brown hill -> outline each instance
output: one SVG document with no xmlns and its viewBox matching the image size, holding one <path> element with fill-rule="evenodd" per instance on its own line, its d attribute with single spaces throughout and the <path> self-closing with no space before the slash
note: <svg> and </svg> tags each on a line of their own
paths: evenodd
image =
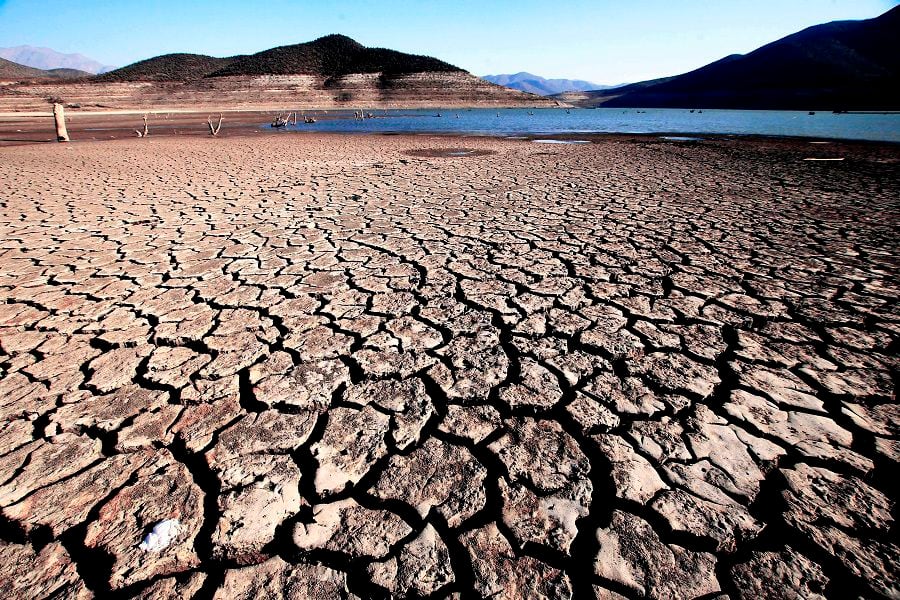
<svg viewBox="0 0 900 600">
<path fill-rule="evenodd" d="M 38 78 L 47 76 L 46 72 L 35 68 L 29 67 L 4 59 L 0 58 L 0 79 L 6 80 L 27 79 Z"/>
<path fill-rule="evenodd" d="M 140 61 L 95 77 L 95 81 L 102 82 L 147 81 L 191 81 L 201 79 L 209 74 L 228 66 L 231 62 L 242 57 L 218 58 L 204 55 L 181 53 L 175 53 L 156 57 Z"/>
<path fill-rule="evenodd" d="M 379 73 L 392 74 L 426 72 L 460 72 L 459 68 L 434 58 L 409 54 L 382 48 L 368 48 L 346 36 L 338 35 L 329 35 L 307 43 L 279 47 L 234 60 L 228 65 L 208 75 L 212 77 L 242 75 L 293 75 L 298 74 L 319 75 L 332 77 L 355 73 Z"/>
</svg>

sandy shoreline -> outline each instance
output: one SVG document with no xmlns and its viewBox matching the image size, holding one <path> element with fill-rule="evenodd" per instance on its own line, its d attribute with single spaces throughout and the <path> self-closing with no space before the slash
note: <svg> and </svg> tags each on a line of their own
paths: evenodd
<svg viewBox="0 0 900 600">
<path fill-rule="evenodd" d="M 900 585 L 893 517 L 898 450 L 896 273 L 900 216 L 900 146 L 887 144 L 766 139 L 714 139 L 686 143 L 645 136 L 601 136 L 589 144 L 559 145 L 481 137 L 249 133 L 249 122 L 210 138 L 192 116 L 173 119 L 186 133 L 88 143 L 81 135 L 96 123 L 77 117 L 70 128 L 76 141 L 0 147 L 0 438 L 0 587 L 19 597 L 275 597 L 287 588 L 300 597 L 539 597 L 761 597 L 776 588 L 800 597 L 891 597 Z M 167 547 L 151 554 L 138 546 L 154 528 L 172 518 L 179 523 Z"/>
</svg>

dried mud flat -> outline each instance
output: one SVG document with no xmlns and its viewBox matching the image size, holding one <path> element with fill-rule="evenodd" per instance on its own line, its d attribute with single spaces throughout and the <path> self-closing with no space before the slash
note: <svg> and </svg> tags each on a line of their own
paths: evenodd
<svg viewBox="0 0 900 600">
<path fill-rule="evenodd" d="M 789 141 L 710 141 L 692 145 L 622 138 L 550 149 L 523 141 L 389 136 L 267 136 L 217 139 L 151 139 L 0 148 L 0 407 L 0 587 L 6 597 L 272 598 L 483 597 L 510 598 L 896 598 L 900 593 L 895 501 L 898 454 L 896 266 L 900 151 L 897 147 L 835 144 L 827 148 Z M 176 518 L 175 538 L 157 552 L 138 547 L 155 525 Z M 408 152 L 462 147 L 493 152 L 417 159 Z M 837 153 L 844 162 L 808 162 L 802 158 Z"/>
</svg>

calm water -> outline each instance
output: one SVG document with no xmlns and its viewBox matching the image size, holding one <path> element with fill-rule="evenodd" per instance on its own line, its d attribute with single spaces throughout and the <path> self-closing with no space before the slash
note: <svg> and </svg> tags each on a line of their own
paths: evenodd
<svg viewBox="0 0 900 600">
<path fill-rule="evenodd" d="M 289 126 L 291 130 L 333 132 L 380 133 L 391 132 L 452 133 L 510 136 L 523 135 L 597 133 L 722 134 L 748 134 L 887 141 L 900 142 L 900 114 L 835 114 L 821 111 L 812 116 L 805 112 L 777 111 L 707 110 L 693 113 L 684 109 L 601 109 L 572 109 L 569 114 L 563 109 L 473 109 L 381 110 L 373 111 L 376 118 L 361 120 L 352 119 L 352 111 L 300 111 L 316 118 L 317 123 Z"/>
</svg>

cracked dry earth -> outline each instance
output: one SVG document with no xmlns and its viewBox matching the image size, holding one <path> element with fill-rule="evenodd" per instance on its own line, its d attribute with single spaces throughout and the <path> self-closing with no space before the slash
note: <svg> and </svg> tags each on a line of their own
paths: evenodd
<svg viewBox="0 0 900 600">
<path fill-rule="evenodd" d="M 0 408 L 0 587 L 7 598 L 274 598 L 897 598 L 900 594 L 894 479 L 898 476 L 897 299 L 898 148 L 847 145 L 845 163 L 804 163 L 810 147 L 800 142 L 712 141 L 690 145 L 621 138 L 550 148 L 523 141 L 294 135 L 182 140 L 177 138 L 12 148 L 0 150 Z M 178 535 L 156 553 L 138 547 L 153 526 L 176 518 Z M 485 151 L 461 157 L 439 150 L 450 145 Z"/>
</svg>

